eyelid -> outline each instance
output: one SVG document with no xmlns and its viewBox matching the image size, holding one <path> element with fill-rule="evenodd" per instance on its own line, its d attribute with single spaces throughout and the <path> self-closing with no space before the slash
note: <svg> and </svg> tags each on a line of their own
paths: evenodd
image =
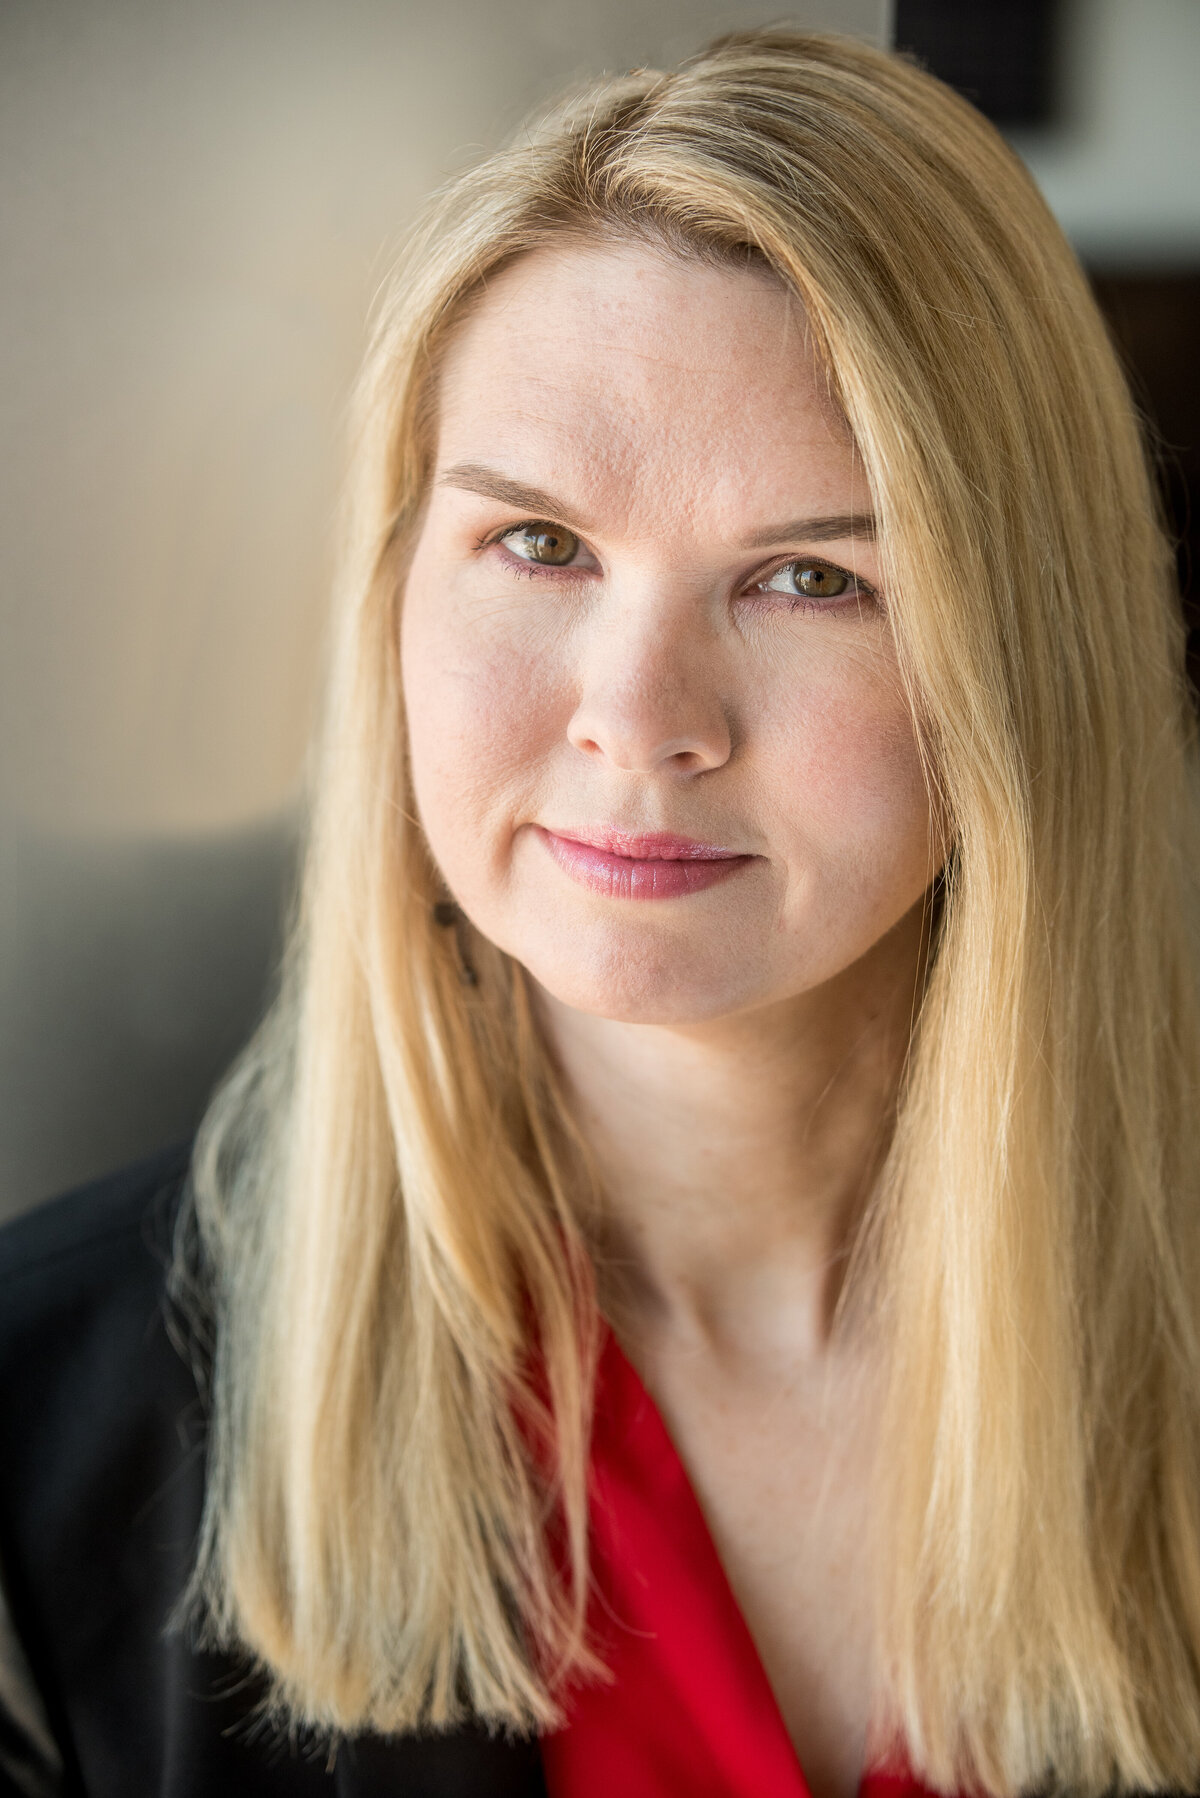
<svg viewBox="0 0 1200 1798">
<path fill-rule="evenodd" d="M 506 550 L 514 562 L 538 574 L 566 578 L 578 573 L 589 572 L 600 567 L 599 558 L 579 532 L 561 522 L 545 517 L 537 518 L 527 517 L 505 524 L 487 533 L 478 540 L 477 548 L 480 552 L 495 545 L 505 546 L 503 540 L 521 531 L 538 530 L 562 530 L 575 539 L 589 560 L 561 564 L 541 563 L 516 555 L 512 550 Z"/>
<path fill-rule="evenodd" d="M 770 562 L 741 587 L 741 592 L 751 591 L 785 568 L 794 565 L 822 566 L 843 575 L 863 594 L 878 603 L 879 597 L 877 589 L 851 569 L 825 556 L 800 552 L 784 555 Z M 565 530 L 575 537 L 595 568 L 600 566 L 599 558 L 579 532 L 555 519 L 526 517 L 497 527 L 480 538 L 476 546 L 479 551 L 503 543 L 504 539 L 520 531 L 540 528 Z M 542 564 L 520 557 L 509 551 L 514 562 L 539 574 L 568 578 L 576 571 L 582 571 L 581 564 Z"/>
<path fill-rule="evenodd" d="M 861 593 L 878 602 L 879 598 L 878 590 L 852 569 L 826 556 L 801 552 L 785 555 L 769 564 L 753 577 L 745 590 L 753 590 L 786 568 L 794 566 L 817 566 L 845 576 Z"/>
</svg>

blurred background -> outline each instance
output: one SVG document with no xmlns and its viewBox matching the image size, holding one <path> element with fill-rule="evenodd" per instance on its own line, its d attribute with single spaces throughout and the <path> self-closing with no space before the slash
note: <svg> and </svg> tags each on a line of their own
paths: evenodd
<svg viewBox="0 0 1200 1798">
<path fill-rule="evenodd" d="M 1160 439 L 1163 478 L 1189 573 L 1200 492 L 1200 0 L 809 0 L 780 9 L 757 0 L 173 0 L 0 0 L 0 1135 L 0 1215 L 191 1132 L 216 1078 L 259 1014 L 269 987 L 293 868 L 298 799 L 318 694 L 344 413 L 369 307 L 416 205 L 430 188 L 499 142 L 530 107 L 576 76 L 680 57 L 720 30 L 779 17 L 908 47 L 992 114 L 1030 165 L 1092 274 Z"/>
</svg>

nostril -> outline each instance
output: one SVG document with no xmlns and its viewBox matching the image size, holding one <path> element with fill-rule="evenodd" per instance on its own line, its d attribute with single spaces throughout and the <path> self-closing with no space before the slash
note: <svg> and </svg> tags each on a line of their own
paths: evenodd
<svg viewBox="0 0 1200 1798">
<path fill-rule="evenodd" d="M 635 690 L 623 681 L 616 690 L 593 687 L 580 701 L 566 729 L 569 743 L 590 758 L 600 757 L 623 772 L 673 772 L 680 775 L 697 773 L 727 761 L 732 751 L 732 735 L 726 709 L 713 692 L 696 693 L 658 684 L 639 683 Z"/>
</svg>

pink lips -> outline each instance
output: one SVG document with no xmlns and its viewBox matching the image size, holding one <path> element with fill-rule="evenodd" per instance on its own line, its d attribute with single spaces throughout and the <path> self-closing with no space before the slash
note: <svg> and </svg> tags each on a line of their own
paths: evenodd
<svg viewBox="0 0 1200 1798">
<path fill-rule="evenodd" d="M 737 872 L 756 857 L 668 834 L 638 836 L 610 830 L 554 831 L 538 826 L 537 833 L 560 867 L 580 884 L 605 897 L 635 899 L 669 899 L 701 891 Z"/>
</svg>

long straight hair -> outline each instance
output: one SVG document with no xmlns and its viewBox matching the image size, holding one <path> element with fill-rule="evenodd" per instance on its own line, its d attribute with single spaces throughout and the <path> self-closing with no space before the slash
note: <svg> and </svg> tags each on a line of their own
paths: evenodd
<svg viewBox="0 0 1200 1798">
<path fill-rule="evenodd" d="M 890 1374 L 878 1489 L 880 1715 L 919 1773 L 941 1790 L 1187 1788 L 1200 1774 L 1200 1026 L 1197 749 L 1170 558 L 1129 393 L 1081 272 L 1027 174 L 982 117 L 914 65 L 855 43 L 776 29 L 726 38 L 671 73 L 642 72 L 587 88 L 437 198 L 379 311 L 361 390 L 335 664 L 301 901 L 278 1004 L 212 1107 L 196 1149 L 192 1189 L 216 1320 L 210 1484 L 190 1607 L 214 1641 L 245 1644 L 269 1671 L 280 1710 L 328 1729 L 445 1727 L 468 1713 L 519 1731 L 555 1723 L 566 1676 L 588 1672 L 586 1454 L 598 1315 L 578 1204 L 586 1164 L 531 1015 L 521 969 L 470 931 L 437 922 L 443 888 L 412 810 L 396 645 L 405 569 L 428 483 L 441 355 L 494 272 L 535 247 L 576 237 L 637 238 L 678 256 L 767 266 L 797 297 L 865 465 L 880 525 L 885 591 L 911 704 L 953 839 L 933 957 L 906 1065 L 896 1128 L 852 1271 L 885 1336 Z"/>
</svg>

